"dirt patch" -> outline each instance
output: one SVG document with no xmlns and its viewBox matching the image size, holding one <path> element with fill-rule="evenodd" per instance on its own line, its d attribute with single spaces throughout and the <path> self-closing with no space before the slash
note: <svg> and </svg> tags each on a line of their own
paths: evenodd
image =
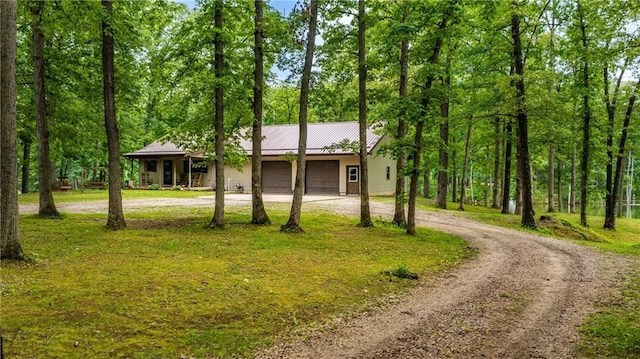
<svg viewBox="0 0 640 359">
<path fill-rule="evenodd" d="M 570 358 L 578 338 L 578 327 L 585 317 L 592 312 L 592 304 L 608 296 L 609 288 L 615 284 L 620 272 L 626 271 L 627 263 L 616 256 L 605 256 L 573 243 L 483 224 L 443 213 L 418 212 L 417 224 L 457 235 L 467 240 L 480 251 L 478 256 L 439 278 L 434 282 L 419 287 L 390 307 L 374 313 L 363 313 L 352 320 L 339 321 L 328 330 L 313 331 L 306 336 L 286 339 L 258 354 L 257 358 L 463 358 L 480 357 L 503 358 Z M 358 215 L 358 200 L 346 200 L 331 206 L 335 212 Z M 373 213 L 384 218 L 391 218 L 392 206 L 373 202 Z"/>
</svg>

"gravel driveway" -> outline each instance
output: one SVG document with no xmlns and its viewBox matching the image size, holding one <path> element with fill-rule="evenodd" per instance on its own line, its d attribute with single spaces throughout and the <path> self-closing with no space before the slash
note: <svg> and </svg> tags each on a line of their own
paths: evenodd
<svg viewBox="0 0 640 359">
<path fill-rule="evenodd" d="M 417 224 L 462 237 L 479 250 L 479 255 L 436 279 L 418 286 L 392 306 L 345 321 L 335 320 L 330 329 L 313 331 L 306 337 L 284 340 L 258 354 L 257 358 L 461 358 L 483 357 L 494 358 L 570 358 L 577 339 L 579 325 L 592 311 L 592 304 L 607 297 L 621 275 L 626 272 L 631 259 L 613 255 L 604 255 L 573 243 L 488 225 L 438 212 L 418 211 Z M 328 210 L 358 216 L 359 199 L 352 197 L 307 197 L 303 210 Z M 124 200 L 125 212 L 164 206 L 213 206 L 213 196 L 185 199 Z M 64 212 L 106 212 L 106 202 L 60 203 L 57 207 Z M 392 219 L 393 205 L 371 202 L 372 216 Z M 227 206 L 245 206 L 250 204 L 250 195 L 231 195 L 226 197 Z M 290 196 L 265 196 L 265 202 L 290 201 Z M 20 206 L 21 213 L 37 212 L 37 205 Z"/>
</svg>

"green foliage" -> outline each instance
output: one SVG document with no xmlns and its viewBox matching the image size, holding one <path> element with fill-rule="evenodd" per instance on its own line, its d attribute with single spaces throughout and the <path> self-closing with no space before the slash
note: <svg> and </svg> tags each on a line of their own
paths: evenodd
<svg viewBox="0 0 640 359">
<path fill-rule="evenodd" d="M 393 276 L 402 279 L 406 279 L 417 280 L 420 276 L 416 273 L 412 272 L 408 269 L 406 265 L 402 264 L 399 265 L 393 269 L 382 271 L 382 275 L 383 274 L 390 276 Z"/>
<path fill-rule="evenodd" d="M 21 217 L 22 242 L 36 262 L 28 264 L 3 264 L 1 285 L 4 349 L 8 357 L 77 357 L 108 358 L 119 356 L 138 358 L 161 357 L 227 357 L 250 356 L 253 350 L 269 344 L 275 338 L 314 323 L 321 323 L 341 314 L 350 315 L 383 303 L 388 294 L 414 286 L 413 281 L 391 281 L 380 276 L 380 268 L 394 267 L 399 258 L 408 266 L 428 277 L 435 275 L 469 255 L 465 242 L 452 236 L 424 229 L 417 237 L 405 237 L 402 230 L 389 226 L 356 229 L 352 218 L 325 214 L 306 214 L 301 223 L 308 232 L 293 236 L 279 232 L 279 224 L 287 219 L 287 210 L 268 209 L 274 225 L 249 226 L 250 217 L 244 209 L 227 214 L 228 225 L 225 231 L 212 231 L 206 227 L 211 214 L 207 208 L 174 207 L 147 213 L 128 213 L 127 229 L 119 232 L 103 231 L 101 215 L 69 215 L 60 221 L 43 221 L 32 216 Z M 165 191 L 164 196 L 184 192 Z"/>
<path fill-rule="evenodd" d="M 160 185 L 158 183 L 154 183 L 148 186 L 149 191 L 150 190 L 158 190 L 160 189 Z"/>
</svg>

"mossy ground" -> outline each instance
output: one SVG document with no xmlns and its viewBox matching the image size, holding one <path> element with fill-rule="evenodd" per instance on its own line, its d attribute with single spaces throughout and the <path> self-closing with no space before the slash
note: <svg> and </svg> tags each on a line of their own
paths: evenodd
<svg viewBox="0 0 640 359">
<path fill-rule="evenodd" d="M 278 228 L 288 218 L 285 211 L 267 209 L 274 224 L 266 226 L 251 226 L 249 213 L 228 212 L 226 230 L 212 230 L 207 227 L 212 209 L 174 207 L 127 215 L 128 229 L 114 232 L 104 230 L 106 215 L 68 214 L 61 220 L 47 220 L 22 215 L 20 224 L 22 246 L 32 262 L 2 264 L 0 294 L 5 355 L 9 357 L 111 358 L 228 357 L 250 355 L 253 350 L 269 344 L 274 338 L 313 323 L 321 323 L 339 314 L 357 312 L 395 292 L 415 286 L 415 281 L 393 278 L 380 273 L 402 265 L 426 278 L 454 265 L 472 254 L 465 242 L 452 236 L 422 229 L 417 236 L 406 236 L 403 230 L 377 223 L 376 228 L 358 228 L 356 219 L 324 213 L 303 213 L 304 234 L 282 234 Z"/>
</svg>

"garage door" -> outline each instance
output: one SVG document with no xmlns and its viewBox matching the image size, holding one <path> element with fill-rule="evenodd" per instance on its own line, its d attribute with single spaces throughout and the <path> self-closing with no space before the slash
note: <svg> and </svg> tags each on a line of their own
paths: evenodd
<svg viewBox="0 0 640 359">
<path fill-rule="evenodd" d="M 262 161 L 262 180 L 263 192 L 268 193 L 276 193 L 291 194 L 292 190 L 292 180 L 291 163 L 286 161 Z"/>
<path fill-rule="evenodd" d="M 311 194 L 339 194 L 339 161 L 306 161 L 306 193 Z"/>
</svg>

